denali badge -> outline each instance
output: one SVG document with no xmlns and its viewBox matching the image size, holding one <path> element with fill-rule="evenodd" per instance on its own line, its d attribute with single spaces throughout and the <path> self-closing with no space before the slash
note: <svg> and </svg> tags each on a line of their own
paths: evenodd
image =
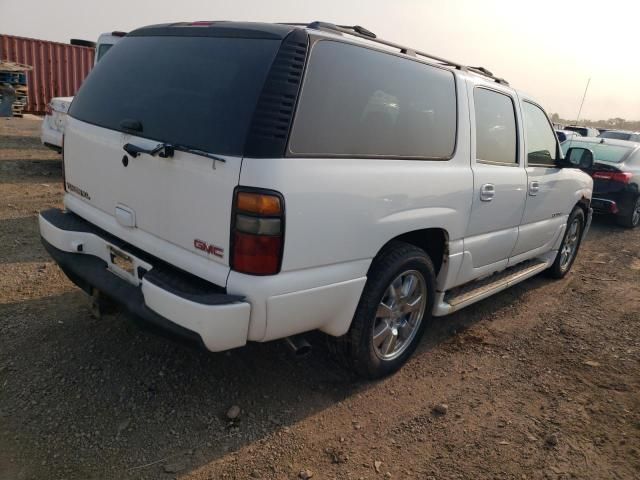
<svg viewBox="0 0 640 480">
<path fill-rule="evenodd" d="M 88 200 L 92 199 L 91 198 L 89 194 L 85 191 L 74 185 L 69 182 L 66 182 L 67 189 L 70 191 L 75 193 Z"/>
<path fill-rule="evenodd" d="M 214 245 L 209 244 L 206 242 L 198 239 L 194 239 L 194 247 L 205 252 L 222 258 L 224 254 L 224 249 L 221 248 Z"/>
</svg>

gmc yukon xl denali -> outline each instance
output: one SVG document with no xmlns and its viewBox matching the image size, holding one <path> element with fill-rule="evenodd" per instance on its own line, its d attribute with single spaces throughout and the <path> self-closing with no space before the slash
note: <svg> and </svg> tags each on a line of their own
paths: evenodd
<svg viewBox="0 0 640 480">
<path fill-rule="evenodd" d="M 592 179 L 578 168 L 591 167 L 592 151 L 572 148 L 563 157 L 548 116 L 536 102 L 481 67 L 468 67 L 386 41 L 361 27 L 343 27 L 317 21 L 308 25 L 217 22 L 160 24 L 135 30 L 122 39 L 89 75 L 70 108 L 64 143 L 64 210 L 43 211 L 38 222 L 45 247 L 69 278 L 93 297 L 112 299 L 139 320 L 195 341 L 214 352 L 319 330 L 328 334 L 340 356 L 359 374 L 373 379 L 393 372 L 408 359 L 433 317 L 447 315 L 543 271 L 558 279 L 569 271 L 591 220 Z"/>
</svg>

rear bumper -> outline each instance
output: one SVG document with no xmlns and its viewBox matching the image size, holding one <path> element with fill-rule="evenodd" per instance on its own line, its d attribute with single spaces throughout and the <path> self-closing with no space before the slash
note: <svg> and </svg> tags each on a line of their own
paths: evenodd
<svg viewBox="0 0 640 480">
<path fill-rule="evenodd" d="M 600 194 L 593 197 L 591 205 L 596 213 L 614 214 L 621 216 L 626 216 L 631 214 L 633 210 L 637 196 L 637 192 L 630 190 L 622 190 L 622 191 L 605 194 Z"/>
<path fill-rule="evenodd" d="M 616 201 L 608 199 L 602 198 L 593 198 L 591 204 L 593 208 L 596 213 L 610 213 L 614 214 L 618 212 L 618 207 Z"/>
<path fill-rule="evenodd" d="M 54 209 L 42 212 L 39 218 L 40 230 L 44 246 L 52 257 L 73 282 L 88 293 L 97 290 L 114 300 L 137 319 L 171 334 L 201 343 L 209 351 L 221 351 L 245 345 L 247 338 L 251 308 L 241 295 L 228 295 L 222 288 L 181 271 L 143 253 L 101 230 L 74 214 Z M 131 258 L 132 274 L 121 269 L 114 263 L 113 250 L 124 253 Z"/>
</svg>

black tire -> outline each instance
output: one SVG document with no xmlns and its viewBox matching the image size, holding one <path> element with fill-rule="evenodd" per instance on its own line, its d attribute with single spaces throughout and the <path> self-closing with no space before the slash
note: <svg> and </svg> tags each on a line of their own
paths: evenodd
<svg viewBox="0 0 640 480">
<path fill-rule="evenodd" d="M 575 207 L 568 218 L 567 225 L 563 239 L 554 262 L 548 270 L 548 274 L 553 278 L 560 279 L 564 277 L 570 270 L 578 253 L 585 227 L 585 215 L 583 211 L 580 207 Z M 571 227 L 574 221 L 578 221 L 579 223 L 575 247 L 568 262 L 564 261 L 563 254 L 563 248 L 569 243 Z"/>
<path fill-rule="evenodd" d="M 629 214 L 624 216 L 620 216 L 616 217 L 616 220 L 619 225 L 628 228 L 633 228 L 637 227 L 640 223 L 640 195 L 635 200 L 634 204 Z"/>
<path fill-rule="evenodd" d="M 360 376 L 371 379 L 384 377 L 398 370 L 407 360 L 415 350 L 427 326 L 431 321 L 436 289 L 435 284 L 436 278 L 432 261 L 423 250 L 403 242 L 392 242 L 376 257 L 369 271 L 366 283 L 349 331 L 343 337 L 330 339 L 332 349 L 348 367 Z M 396 358 L 384 359 L 379 356 L 374 345 L 373 334 L 379 306 L 392 283 L 405 274 L 423 280 L 417 288 L 424 288 L 426 292 L 422 313 L 416 313 L 415 327 L 410 327 L 413 335 L 400 344 L 402 349 Z M 412 314 L 407 313 L 407 318 Z"/>
</svg>

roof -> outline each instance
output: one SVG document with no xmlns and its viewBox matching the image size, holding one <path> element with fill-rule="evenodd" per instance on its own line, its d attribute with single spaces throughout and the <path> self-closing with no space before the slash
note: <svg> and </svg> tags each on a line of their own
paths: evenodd
<svg viewBox="0 0 640 480">
<path fill-rule="evenodd" d="M 315 21 L 310 23 L 284 23 L 280 24 L 253 22 L 213 21 L 196 21 L 194 22 L 181 22 L 153 25 L 137 29 L 128 34 L 128 36 L 199 36 L 208 37 L 282 39 L 294 30 L 299 29 L 327 33 L 334 36 L 343 37 L 347 35 L 399 51 L 399 53 L 413 58 L 420 57 L 439 65 L 449 67 L 469 74 L 473 74 L 503 85 L 509 86 L 507 81 L 494 75 L 484 67 L 478 66 L 468 66 L 428 53 L 378 38 L 376 34 L 359 25 L 352 26 L 338 25 L 332 23 Z"/>
<path fill-rule="evenodd" d="M 126 36 L 194 36 L 211 37 L 242 38 L 271 39 L 282 40 L 296 27 L 290 25 L 253 22 L 211 21 L 199 21 L 195 22 L 181 22 L 152 25 L 136 29 Z"/>
</svg>

